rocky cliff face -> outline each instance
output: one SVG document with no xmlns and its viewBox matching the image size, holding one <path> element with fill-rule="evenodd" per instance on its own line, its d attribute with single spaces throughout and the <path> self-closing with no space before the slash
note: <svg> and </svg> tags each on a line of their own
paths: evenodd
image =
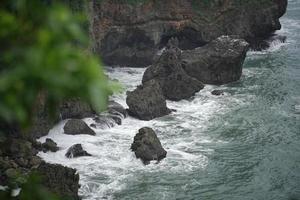
<svg viewBox="0 0 300 200">
<path fill-rule="evenodd" d="M 202 45 L 222 35 L 237 35 L 241 38 L 245 39 L 251 44 L 256 45 L 258 41 L 266 38 L 276 30 L 281 28 L 279 18 L 286 12 L 287 0 L 165 0 L 161 1 L 153 0 L 140 0 L 136 1 L 122 0 L 104 0 L 98 1 L 94 0 L 92 4 L 92 33 L 95 43 L 94 47 L 97 53 L 102 56 L 104 63 L 110 65 L 126 65 L 135 67 L 146 66 L 151 64 L 158 50 L 165 46 L 168 40 L 172 37 L 177 37 L 179 41 L 179 47 L 182 49 L 192 49 Z"/>
</svg>

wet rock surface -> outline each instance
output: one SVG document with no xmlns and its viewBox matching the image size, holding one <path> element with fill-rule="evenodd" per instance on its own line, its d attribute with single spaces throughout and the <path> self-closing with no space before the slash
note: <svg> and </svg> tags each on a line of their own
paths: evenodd
<svg viewBox="0 0 300 200">
<path fill-rule="evenodd" d="M 182 59 L 184 63 L 183 67 L 187 74 L 206 84 L 214 84 L 219 85 L 228 83 L 236 81 L 240 79 L 242 72 L 242 66 L 244 62 L 247 52 L 249 48 L 249 44 L 243 39 L 238 39 L 234 36 L 222 36 L 202 47 L 197 48 L 193 50 L 187 50 L 182 53 Z"/>
<path fill-rule="evenodd" d="M 83 149 L 81 144 L 76 144 L 70 147 L 65 155 L 68 158 L 73 158 L 85 156 L 91 156 L 91 154 L 90 154 Z"/>
<path fill-rule="evenodd" d="M 145 73 L 144 73 L 142 82 L 144 83 L 150 80 L 156 80 L 159 84 L 162 89 L 164 95 L 166 99 L 177 101 L 184 99 L 187 99 L 191 97 L 197 92 L 204 88 L 204 85 L 198 80 L 188 75 L 182 68 L 181 51 L 177 46 L 177 42 L 173 42 L 173 44 L 168 44 L 167 49 L 163 53 L 157 62 L 146 69 Z M 171 39 L 168 43 L 172 43 Z"/>
<path fill-rule="evenodd" d="M 166 101 L 160 86 L 159 83 L 154 80 L 151 80 L 139 86 L 134 90 L 130 92 L 127 92 L 127 95 L 126 102 L 129 108 L 128 111 L 130 115 L 139 119 L 144 120 L 149 120 L 166 115 L 168 115 L 171 111 L 167 108 Z"/>
<path fill-rule="evenodd" d="M 156 134 L 152 129 L 148 127 L 145 127 L 140 129 L 134 138 L 134 141 L 131 146 L 131 150 L 135 153 L 136 157 L 141 159 L 142 160 L 144 164 L 149 164 L 150 161 L 154 160 L 159 161 L 166 157 L 167 153 L 163 147 L 162 146 Z"/>
<path fill-rule="evenodd" d="M 71 119 L 67 121 L 64 127 L 64 133 L 70 135 L 76 135 L 83 134 L 90 135 L 94 135 L 96 134 L 83 120 L 75 119 Z"/>
<path fill-rule="evenodd" d="M 170 38 L 177 37 L 179 41 L 179 48 L 184 50 L 199 47 L 223 35 L 236 35 L 254 44 L 262 38 L 267 38 L 271 36 L 273 32 L 281 28 L 279 18 L 286 12 L 287 0 L 266 1 L 262 2 L 258 0 L 244 1 L 237 1 L 233 0 L 223 1 L 209 1 L 209 3 L 204 3 L 207 1 L 197 1 L 183 0 L 181 1 L 169 0 L 160 1 L 150 0 L 135 4 L 117 1 L 108 0 L 104 0 L 99 2 L 94 2 L 92 6 L 94 15 L 92 18 L 92 34 L 95 42 L 94 49 L 103 59 L 105 64 L 112 66 L 116 65 L 120 66 L 145 67 L 152 64 L 158 50 L 165 46 Z"/>
<path fill-rule="evenodd" d="M 59 150 L 58 145 L 57 147 L 57 143 L 55 143 L 52 139 L 48 138 L 47 137 L 45 141 L 42 145 L 41 143 L 42 150 L 43 152 L 52 151 L 50 152 L 55 152 Z"/>
</svg>

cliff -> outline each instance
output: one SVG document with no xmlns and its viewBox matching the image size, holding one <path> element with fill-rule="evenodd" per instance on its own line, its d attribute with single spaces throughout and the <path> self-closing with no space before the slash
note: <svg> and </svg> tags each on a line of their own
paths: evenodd
<svg viewBox="0 0 300 200">
<path fill-rule="evenodd" d="M 92 34 L 94 41 L 94 49 L 102 58 L 105 64 L 137 67 L 146 66 L 152 63 L 157 51 L 166 45 L 167 41 L 172 37 L 177 37 L 179 41 L 179 47 L 182 49 L 191 49 L 201 46 L 214 39 L 222 35 L 236 35 L 241 38 L 247 40 L 252 46 L 258 44 L 258 42 L 269 37 L 273 32 L 282 28 L 279 19 L 285 12 L 287 5 L 287 0 L 179 0 L 165 0 L 161 1 L 155 0 L 97 0 L 91 4 L 92 12 Z"/>
</svg>

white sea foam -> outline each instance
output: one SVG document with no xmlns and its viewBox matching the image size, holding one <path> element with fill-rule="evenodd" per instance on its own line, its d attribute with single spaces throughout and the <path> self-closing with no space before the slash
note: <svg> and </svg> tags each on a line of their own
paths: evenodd
<svg viewBox="0 0 300 200">
<path fill-rule="evenodd" d="M 47 138 L 51 138 L 57 143 L 60 148 L 58 152 L 54 153 L 46 153 L 40 152 L 39 155 L 45 160 L 51 163 L 57 163 L 76 168 L 80 175 L 80 185 L 81 183 L 80 193 L 86 199 L 97 199 L 105 198 L 110 199 L 114 193 L 120 191 L 126 187 L 127 180 L 134 178 L 135 172 L 146 173 L 164 171 L 174 172 L 187 171 L 191 171 L 198 169 L 205 168 L 207 164 L 207 157 L 202 152 L 209 154 L 214 151 L 209 148 L 203 148 L 200 144 L 225 143 L 223 141 L 211 138 L 209 135 L 203 134 L 211 117 L 213 117 L 216 112 L 221 113 L 230 110 L 227 105 L 232 104 L 241 105 L 247 102 L 232 97 L 229 93 L 219 97 L 211 95 L 210 92 L 217 87 L 208 85 L 203 90 L 196 94 L 194 100 L 184 100 L 177 102 L 167 101 L 168 106 L 177 111 L 168 116 L 148 121 L 142 121 L 129 117 L 123 120 L 123 125 L 104 130 L 94 129 L 97 136 L 81 135 L 69 135 L 63 134 L 63 127 L 66 121 L 63 121 L 58 124 L 50 131 L 49 135 L 40 139 L 41 143 Z M 136 159 L 130 148 L 134 136 L 139 128 L 146 126 L 154 128 L 164 147 L 168 151 L 167 158 L 161 161 L 158 165 L 153 162 L 150 165 L 144 166 L 141 161 Z M 141 81 L 142 75 L 145 69 L 123 68 L 117 69 L 109 69 L 107 73 L 111 77 L 119 80 L 126 89 L 133 90 Z M 86 151 L 93 155 L 92 157 L 84 157 L 69 159 L 64 156 L 69 147 L 76 143 L 80 143 Z M 125 91 L 113 97 L 117 102 L 125 106 Z M 92 123 L 91 119 L 84 119 L 87 124 Z"/>
</svg>

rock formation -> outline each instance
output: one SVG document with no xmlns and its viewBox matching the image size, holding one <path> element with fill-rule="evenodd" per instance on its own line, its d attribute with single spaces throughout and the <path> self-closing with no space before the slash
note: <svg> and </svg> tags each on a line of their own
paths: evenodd
<svg viewBox="0 0 300 200">
<path fill-rule="evenodd" d="M 137 1 L 133 4 L 126 1 L 103 0 L 101 1 L 93 1 L 92 8 L 92 35 L 95 43 L 94 48 L 98 54 L 102 57 L 105 64 L 109 65 L 113 65 L 137 67 L 144 67 L 152 64 L 158 50 L 165 46 L 170 38 L 177 37 L 179 41 L 179 49 L 192 49 L 201 46 L 213 40 L 222 35 L 235 35 L 248 41 L 253 47 L 266 39 L 276 30 L 282 28 L 279 19 L 285 12 L 287 5 L 287 0 L 265 0 L 267 1 L 255 0 L 244 1 L 236 0 L 218 0 L 202 1 L 180 0 L 182 1 L 171 0 L 155 1 L 157 0 Z"/>
<path fill-rule="evenodd" d="M 77 135 L 82 134 L 93 135 L 97 134 L 83 121 L 78 119 L 71 119 L 67 121 L 64 127 L 64 133 L 70 135 Z"/>
<path fill-rule="evenodd" d="M 129 110 L 128 108 L 129 114 L 142 120 L 149 120 L 169 114 L 171 111 L 167 108 L 166 101 L 160 86 L 159 83 L 154 80 L 151 80 L 139 86 L 133 91 L 129 92 L 127 92 L 127 95 L 126 102 L 129 108 Z"/>
<path fill-rule="evenodd" d="M 236 39 L 236 37 L 230 36 L 221 36 L 204 46 L 191 50 L 187 50 L 182 53 L 182 57 L 184 64 L 184 69 L 187 73 L 189 75 L 207 84 L 215 84 L 219 85 L 239 80 L 241 76 L 242 72 L 242 66 L 244 62 L 249 45 L 245 40 L 241 39 Z"/>
<path fill-rule="evenodd" d="M 157 136 L 154 131 L 150 128 L 149 127 L 145 127 L 140 129 L 134 138 L 134 141 L 131 146 L 132 151 L 134 151 L 137 158 L 140 158 L 143 162 L 145 164 L 149 164 L 150 161 L 154 160 L 159 161 L 164 158 L 165 158 L 167 153 L 162 146 Z"/>
<path fill-rule="evenodd" d="M 83 149 L 81 144 L 76 144 L 72 146 L 68 149 L 66 154 L 64 155 L 68 158 L 73 158 L 85 156 L 91 156 L 91 154 L 90 154 Z"/>
<path fill-rule="evenodd" d="M 182 66 L 181 51 L 175 45 L 169 44 L 167 48 L 163 53 L 157 62 L 146 69 L 145 73 L 144 73 L 142 82 L 144 83 L 148 81 L 153 79 L 157 81 L 161 88 L 166 99 L 177 101 L 190 98 L 192 96 L 197 92 L 204 88 L 204 86 L 201 82 L 194 78 L 190 76 L 183 70 Z"/>
</svg>

